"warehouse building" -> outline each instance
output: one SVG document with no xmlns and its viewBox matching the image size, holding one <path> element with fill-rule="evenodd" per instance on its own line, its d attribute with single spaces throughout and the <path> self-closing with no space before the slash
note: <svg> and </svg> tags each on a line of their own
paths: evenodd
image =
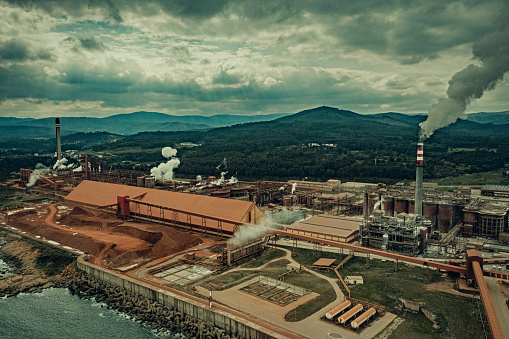
<svg viewBox="0 0 509 339">
<path fill-rule="evenodd" d="M 347 243 L 350 243 L 357 240 L 359 233 L 359 227 L 361 220 L 355 218 L 320 214 L 312 217 L 308 219 L 299 221 L 287 227 L 286 231 L 297 234 L 304 235 L 321 239 L 329 240 Z"/>
<path fill-rule="evenodd" d="M 245 224 L 257 224 L 265 214 L 252 202 L 218 198 L 193 194 L 167 191 L 143 187 L 138 187 L 84 180 L 66 197 L 66 201 L 102 208 L 126 217 L 157 222 L 201 232 L 227 236 L 232 235 L 238 226 Z"/>
</svg>

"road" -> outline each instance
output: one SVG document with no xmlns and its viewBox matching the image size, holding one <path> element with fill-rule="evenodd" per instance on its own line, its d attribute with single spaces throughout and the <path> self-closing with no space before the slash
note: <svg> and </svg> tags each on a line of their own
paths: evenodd
<svg viewBox="0 0 509 339">
<path fill-rule="evenodd" d="M 488 277 L 485 277 L 485 279 L 489 293 L 490 293 L 499 322 L 505 339 L 509 339 L 509 311 L 507 307 L 505 298 L 501 292 L 498 286 L 497 279 Z"/>
</svg>

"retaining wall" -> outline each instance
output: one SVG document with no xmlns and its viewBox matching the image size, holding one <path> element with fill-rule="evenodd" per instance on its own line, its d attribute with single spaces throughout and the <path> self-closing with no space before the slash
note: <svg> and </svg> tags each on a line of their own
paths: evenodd
<svg viewBox="0 0 509 339">
<path fill-rule="evenodd" d="M 92 276 L 114 285 L 124 288 L 128 292 L 134 295 L 138 294 L 160 303 L 166 306 L 170 306 L 183 313 L 199 320 L 210 322 L 216 326 L 226 331 L 231 335 L 240 336 L 247 339 L 258 339 L 289 338 L 294 336 L 284 336 L 271 330 L 258 325 L 246 319 L 213 307 L 212 309 L 204 306 L 202 302 L 161 289 L 144 282 L 115 272 L 90 263 L 85 260 L 85 256 L 79 256 L 76 267 Z"/>
</svg>

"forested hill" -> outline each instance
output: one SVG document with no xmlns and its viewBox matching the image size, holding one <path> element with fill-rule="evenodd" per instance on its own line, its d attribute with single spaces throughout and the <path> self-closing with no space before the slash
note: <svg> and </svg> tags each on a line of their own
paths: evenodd
<svg viewBox="0 0 509 339">
<path fill-rule="evenodd" d="M 217 175 L 225 169 L 242 179 L 282 180 L 307 178 L 315 180 L 324 180 L 331 178 L 392 182 L 415 176 L 415 150 L 419 129 L 418 125 L 426 116 L 407 116 L 393 113 L 374 115 L 364 115 L 328 107 L 320 107 L 267 122 L 250 123 L 204 131 L 143 133 L 123 138 L 111 143 L 95 146 L 94 151 L 101 152 L 122 149 L 123 165 L 114 161 L 117 167 L 144 169 L 143 163 L 150 162 L 154 164 L 161 160 L 160 147 L 170 146 L 179 148 L 178 155 L 182 163 L 176 171 L 179 176 Z M 502 168 L 509 163 L 509 129 L 502 125 L 480 124 L 468 121 L 460 121 L 453 125 L 437 131 L 425 144 L 426 165 L 425 173 L 426 179 L 446 177 L 455 174 L 482 172 Z M 151 151 L 127 153 L 125 149 L 138 148 Z M 195 147 L 179 146 L 183 141 L 202 145 Z M 215 169 L 225 158 L 227 159 L 227 168 Z"/>
</svg>

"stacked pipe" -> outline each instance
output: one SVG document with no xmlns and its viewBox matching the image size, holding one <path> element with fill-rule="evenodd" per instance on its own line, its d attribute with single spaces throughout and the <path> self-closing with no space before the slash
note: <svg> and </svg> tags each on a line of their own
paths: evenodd
<svg viewBox="0 0 509 339">
<path fill-rule="evenodd" d="M 56 135 L 57 153 L 57 160 L 60 161 L 61 159 L 61 144 L 60 127 L 60 123 L 59 118 L 57 118 L 55 119 L 56 129 Z"/>
<path fill-rule="evenodd" d="M 416 175 L 415 198 L 415 202 L 414 213 L 422 216 L 422 210 L 423 188 L 423 165 L 424 167 L 423 160 L 423 142 L 421 139 L 418 144 L 417 151 Z"/>
</svg>

